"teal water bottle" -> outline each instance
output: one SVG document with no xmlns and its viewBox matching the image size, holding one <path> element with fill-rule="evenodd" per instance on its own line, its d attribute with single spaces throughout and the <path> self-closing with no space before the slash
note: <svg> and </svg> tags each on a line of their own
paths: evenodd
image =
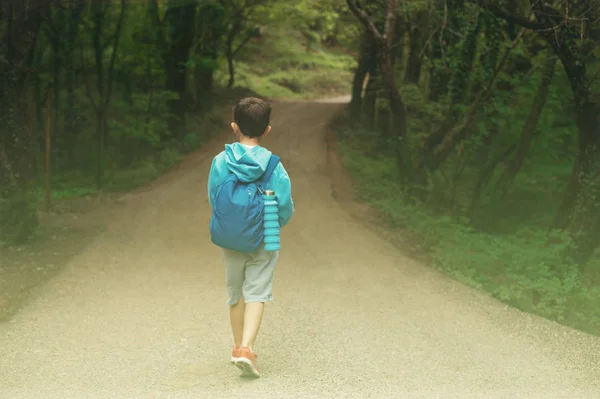
<svg viewBox="0 0 600 399">
<path fill-rule="evenodd" d="M 278 204 L 275 196 L 275 192 L 271 190 L 265 190 L 263 195 L 264 203 L 264 244 L 265 242 L 264 251 L 276 251 L 280 249 L 280 230 L 278 210 Z"/>
</svg>

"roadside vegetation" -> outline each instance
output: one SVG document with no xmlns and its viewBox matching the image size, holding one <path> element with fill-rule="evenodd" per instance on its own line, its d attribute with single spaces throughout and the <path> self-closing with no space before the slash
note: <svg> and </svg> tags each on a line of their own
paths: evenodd
<svg viewBox="0 0 600 399">
<path fill-rule="evenodd" d="M 364 30 L 349 113 L 332 124 L 337 130 L 343 162 L 353 176 L 361 199 L 373 205 L 391 224 L 415 232 L 439 269 L 462 282 L 485 291 L 508 304 L 600 336 L 600 255 L 597 248 L 600 241 L 600 119 L 599 51 L 600 9 L 588 1 L 566 10 L 564 2 L 474 1 L 424 1 L 404 2 L 372 0 L 367 2 L 347 1 Z"/>
</svg>

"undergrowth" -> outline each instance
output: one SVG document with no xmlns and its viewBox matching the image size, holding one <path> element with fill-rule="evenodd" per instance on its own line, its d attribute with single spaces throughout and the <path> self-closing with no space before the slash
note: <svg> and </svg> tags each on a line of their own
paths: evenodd
<svg viewBox="0 0 600 399">
<path fill-rule="evenodd" d="M 190 115 L 186 124 L 186 133 L 181 140 L 163 144 L 133 121 L 129 127 L 126 119 L 133 115 L 112 119 L 112 130 L 114 146 L 109 149 L 105 183 L 101 189 L 97 187 L 94 177 L 94 157 L 84 150 L 80 151 L 90 158 L 86 161 L 81 159 L 79 168 L 61 168 L 52 176 L 52 196 L 53 200 L 93 195 L 103 191 L 117 192 L 130 190 L 148 183 L 159 177 L 182 160 L 186 155 L 200 147 L 225 128 L 227 122 L 223 113 L 224 107 L 238 97 L 253 94 L 252 92 L 242 89 L 232 89 L 216 93 L 211 109 L 200 115 Z M 166 115 L 154 115 L 152 123 L 166 128 Z M 40 181 L 36 192 L 37 202 L 40 203 L 44 197 L 44 181 Z M 85 139 L 79 144 L 82 148 L 88 144 Z"/>
<path fill-rule="evenodd" d="M 547 246 L 547 231 L 541 223 L 547 220 L 539 215 L 555 207 L 552 201 L 544 198 L 546 188 L 540 168 L 527 169 L 520 178 L 525 182 L 538 179 L 538 186 L 524 185 L 529 197 L 535 196 L 537 211 L 527 217 L 523 211 L 515 217 L 504 217 L 512 208 L 517 209 L 524 197 L 519 198 L 517 189 L 511 204 L 490 203 L 486 205 L 487 220 L 481 214 L 477 223 L 456 218 L 453 214 L 408 198 L 400 184 L 396 165 L 392 158 L 369 150 L 372 133 L 349 122 L 345 116 L 332 125 L 337 126 L 338 146 L 342 162 L 355 182 L 358 199 L 369 204 L 387 219 L 391 228 L 402 227 L 412 231 L 431 255 L 434 267 L 467 285 L 487 292 L 504 303 L 595 335 L 600 335 L 600 279 L 592 273 L 600 267 L 600 259 L 595 257 L 588 266 L 589 273 L 581 274 L 576 267 L 562 263 L 562 252 L 569 239 L 557 235 L 552 246 Z M 442 198 L 446 194 L 439 191 L 431 194 Z M 516 217 L 522 222 L 516 225 Z"/>
<path fill-rule="evenodd" d="M 269 31 L 259 40 L 249 43 L 241 52 L 235 63 L 236 78 L 234 86 L 247 88 L 271 99 L 308 99 L 331 96 L 342 95 L 349 93 L 355 59 L 342 51 L 315 44 L 308 46 L 300 33 L 286 30 L 285 28 L 274 28 Z M 216 79 L 222 86 L 227 83 L 229 76 L 226 68 L 221 68 L 216 75 Z"/>
</svg>

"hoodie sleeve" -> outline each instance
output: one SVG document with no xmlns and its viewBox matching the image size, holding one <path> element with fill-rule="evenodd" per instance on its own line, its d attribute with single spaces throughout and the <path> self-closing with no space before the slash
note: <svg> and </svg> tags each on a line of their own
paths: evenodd
<svg viewBox="0 0 600 399">
<path fill-rule="evenodd" d="M 216 167 L 216 163 L 217 157 L 215 157 L 212 162 L 209 174 L 207 185 L 208 191 L 208 201 L 212 209 L 214 206 L 214 198 L 218 184 L 218 179 Z"/>
<path fill-rule="evenodd" d="M 294 211 L 294 207 L 292 198 L 291 193 L 291 182 L 288 174 L 284 170 L 275 188 L 275 191 L 278 203 L 279 211 L 279 221 L 280 227 L 284 227 L 288 223 L 291 218 Z"/>
</svg>

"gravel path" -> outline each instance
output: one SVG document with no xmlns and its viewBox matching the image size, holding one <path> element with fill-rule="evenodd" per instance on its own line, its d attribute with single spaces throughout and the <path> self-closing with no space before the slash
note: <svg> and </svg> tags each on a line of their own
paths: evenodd
<svg viewBox="0 0 600 399">
<path fill-rule="evenodd" d="M 186 160 L 181 167 L 144 191 L 128 195 L 113 216 L 110 226 L 43 288 L 40 294 L 7 323 L 0 325 L 0 397 L 9 399 L 92 398 L 535 398 L 600 398 L 600 339 L 507 307 L 410 259 L 361 224 L 332 199 L 323 126 L 340 107 L 339 103 L 277 103 L 274 108 L 273 132 L 264 143 L 281 157 L 292 178 L 296 213 L 283 235 L 282 251 L 275 278 L 273 303 L 268 305 L 256 349 L 264 377 L 251 382 L 238 378 L 238 370 L 228 363 L 231 343 L 223 268 L 218 248 L 210 244 L 207 227 L 210 215 L 206 195 L 206 180 L 211 159 L 232 135 Z"/>
</svg>

